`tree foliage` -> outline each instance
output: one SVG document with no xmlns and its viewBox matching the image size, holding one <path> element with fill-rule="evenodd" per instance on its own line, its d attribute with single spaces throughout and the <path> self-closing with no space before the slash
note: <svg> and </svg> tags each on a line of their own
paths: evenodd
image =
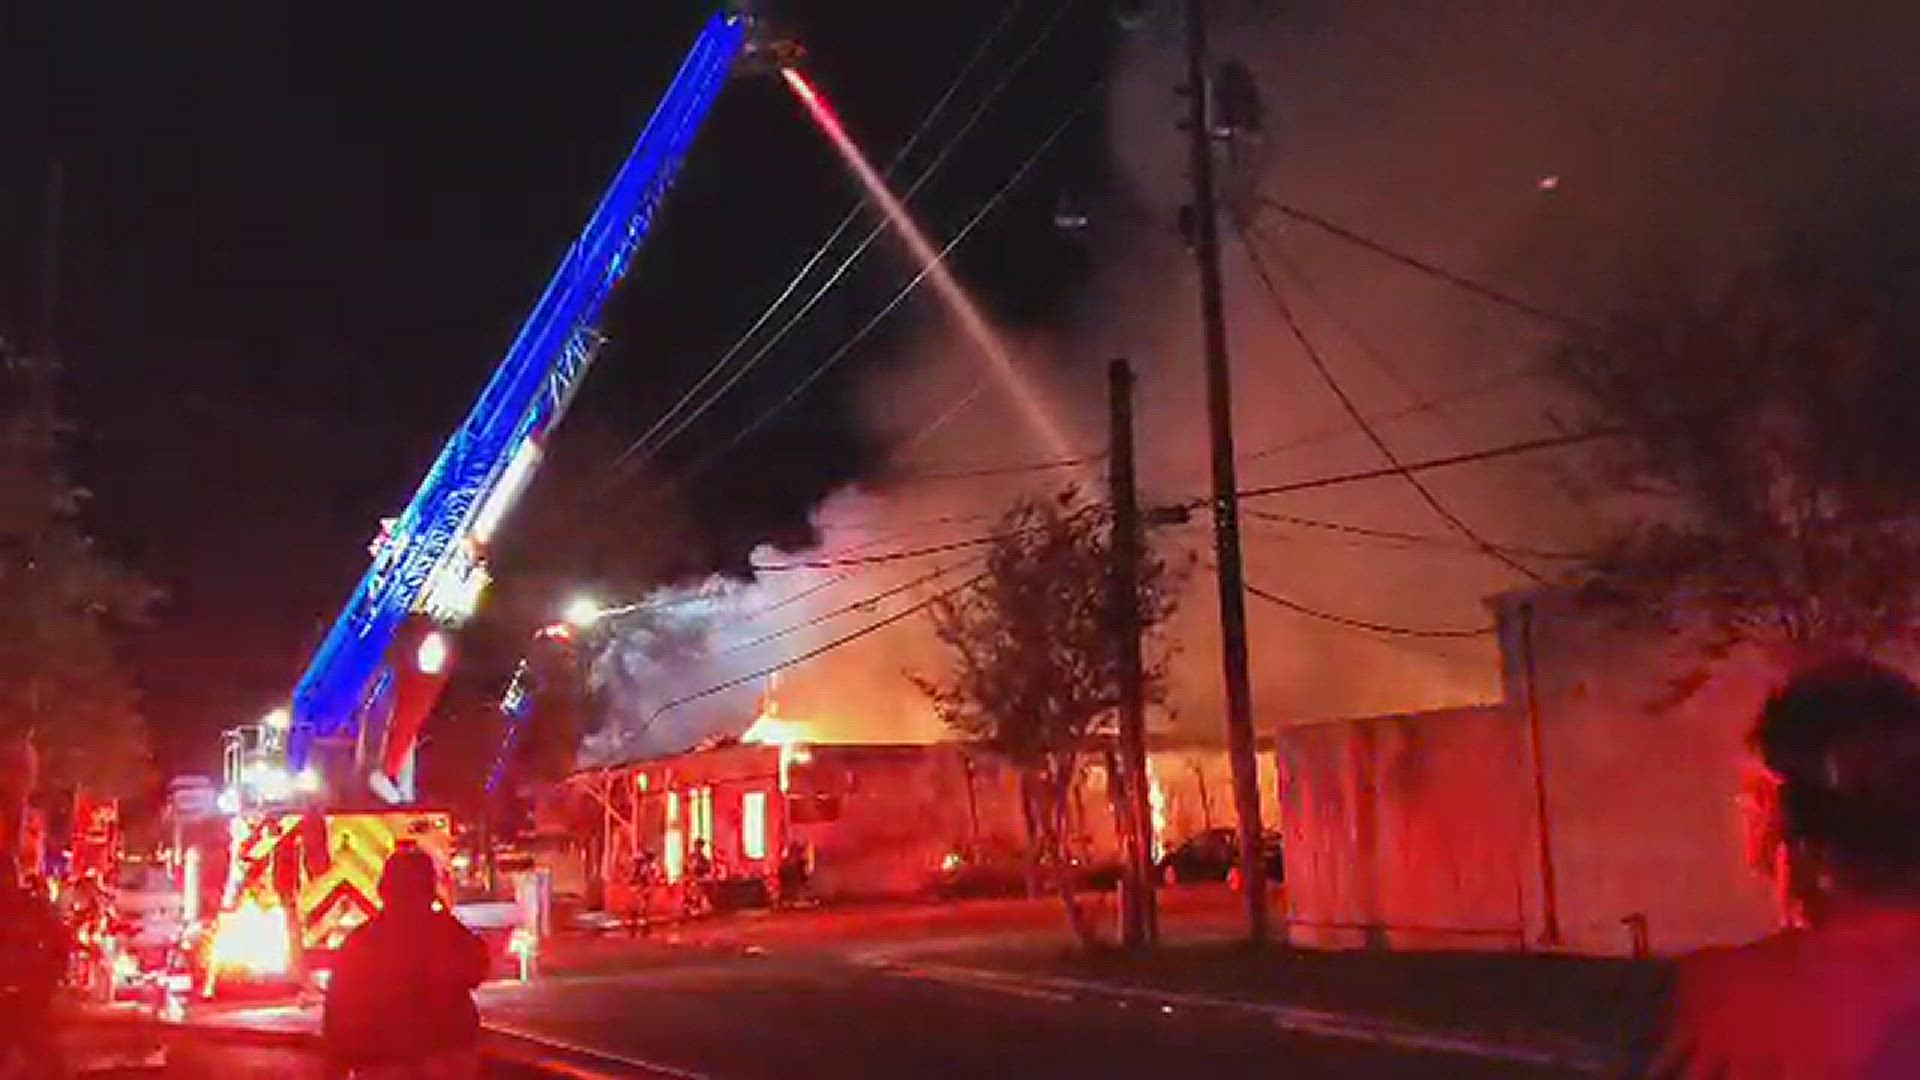
<svg viewBox="0 0 1920 1080">
<path fill-rule="evenodd" d="M 57 459 L 57 426 L 44 396 L 46 374 L 28 358 L 3 353 L 6 402 L 0 410 L 0 674 L 0 736 L 31 739 L 39 754 L 41 784 L 59 789 L 82 785 L 109 792 L 129 793 L 150 777 L 146 732 L 134 684 L 115 654 L 115 630 L 144 619 L 158 597 L 154 587 L 101 553 L 84 530 L 80 509 L 85 493 L 71 482 Z"/>
<path fill-rule="evenodd" d="M 1657 614 L 1667 625 L 1705 630 L 1710 649 L 1753 643 L 1792 657 L 1833 649 L 1871 649 L 1911 635 L 1916 612 L 1915 575 L 1920 569 L 1920 372 L 1920 335 L 1910 305 L 1915 277 L 1897 266 L 1811 271 L 1804 262 L 1781 260 L 1703 295 L 1677 294 L 1641 303 L 1596 336 L 1570 343 L 1557 352 L 1558 370 L 1591 410 L 1591 422 L 1630 432 L 1606 462 L 1613 487 L 1646 511 L 1591 567 L 1590 595 L 1625 601 L 1624 608 Z"/>
<path fill-rule="evenodd" d="M 979 581 L 934 601 L 930 610 L 936 637 L 951 651 L 951 664 L 943 677 L 915 679 L 944 723 L 963 736 L 978 740 L 1016 765 L 1022 775 L 1023 805 L 1033 864 L 1050 869 L 1076 928 L 1085 937 L 1092 936 L 1072 899 L 1069 866 L 1073 863 L 1067 815 L 1082 753 L 1092 735 L 1111 723 L 1122 692 L 1119 641 L 1124 621 L 1112 572 L 1108 514 L 1098 507 L 1077 504 L 1071 493 L 1058 499 L 1018 502 L 999 522 Z M 1173 611 L 1177 596 L 1177 572 L 1164 560 L 1149 553 L 1142 558 L 1136 589 L 1141 629 L 1151 642 Z M 1164 691 L 1165 650 L 1152 648 L 1144 665 L 1147 700 L 1160 701 Z"/>
</svg>

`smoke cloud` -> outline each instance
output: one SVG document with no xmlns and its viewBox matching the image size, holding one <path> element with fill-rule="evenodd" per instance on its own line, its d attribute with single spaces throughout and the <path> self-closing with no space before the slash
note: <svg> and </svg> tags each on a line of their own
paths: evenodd
<svg viewBox="0 0 1920 1080">
<path fill-rule="evenodd" d="M 1307 208 L 1374 238 L 1582 319 L 1601 319 L 1637 293 L 1710 281 L 1789 234 L 1844 232 L 1908 197 L 1920 120 L 1909 72 L 1920 30 L 1912 5 L 1630 0 L 1576 6 L 1505 0 L 1412 0 L 1391 4 L 1230 5 L 1215 32 L 1216 59 L 1244 62 L 1266 102 L 1264 130 L 1225 155 L 1230 209 L 1225 260 L 1242 488 L 1379 467 L 1384 462 L 1310 365 L 1254 270 L 1262 259 L 1332 373 L 1398 456 L 1409 461 L 1507 444 L 1560 430 L 1578 411 L 1540 371 L 1557 331 L 1259 207 L 1262 198 Z M 1107 112 L 1118 181 L 1084 232 L 1102 270 L 1063 328 L 1011 343 L 1064 427 L 1089 454 L 1105 445 L 1104 360 L 1125 355 L 1137 366 L 1141 479 L 1149 506 L 1206 494 L 1207 440 L 1193 264 L 1174 225 L 1185 190 L 1179 38 L 1167 16 L 1151 18 L 1123 41 Z M 1101 485 L 1101 464 L 1001 472 L 1046 456 L 965 342 L 923 304 L 913 363 L 891 366 L 866 389 L 870 427 L 897 452 L 887 475 L 820 507 L 821 561 L 978 535 L 1019 493 Z M 1528 581 L 1475 549 L 1403 482 L 1392 478 L 1248 502 L 1243 538 L 1250 583 L 1322 612 L 1416 631 L 1486 626 L 1488 597 Z M 1250 598 L 1256 710 L 1263 725 L 1463 704 L 1499 695 L 1497 659 L 1491 639 L 1441 640 L 1357 630 Z M 676 696 L 797 655 L 924 598 L 938 583 L 828 619 L 851 599 L 893 588 L 942 564 L 931 557 L 875 566 L 772 574 L 726 589 L 728 611 L 707 616 L 703 656 L 646 653 L 618 682 L 627 726 Z M 1620 523 L 1617 509 L 1597 497 L 1578 453 L 1515 458 L 1426 475 L 1434 496 L 1488 540 L 1539 552 L 1585 550 Z M 911 618 L 785 673 L 782 712 L 831 719 L 851 736 L 911 739 L 939 733 L 902 670 L 935 670 L 942 659 L 923 618 Z M 1219 731 L 1219 649 L 1207 517 L 1156 530 L 1155 544 L 1200 563 L 1174 628 L 1173 724 L 1198 732 Z M 655 720 L 650 747 L 748 723 L 758 686 Z M 743 648 L 772 627 L 819 617 L 819 625 Z M 1532 554 L 1515 556 L 1550 579 L 1568 563 Z"/>
</svg>

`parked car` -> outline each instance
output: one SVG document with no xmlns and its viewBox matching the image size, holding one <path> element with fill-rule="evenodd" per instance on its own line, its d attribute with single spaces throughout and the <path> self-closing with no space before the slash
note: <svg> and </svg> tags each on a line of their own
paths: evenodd
<svg viewBox="0 0 1920 1080">
<path fill-rule="evenodd" d="M 1229 827 L 1215 827 L 1191 836 L 1163 854 L 1158 866 L 1163 883 L 1170 885 L 1204 882 L 1227 882 L 1237 889 L 1239 883 L 1237 830 Z M 1281 837 L 1277 831 L 1267 830 L 1262 837 L 1263 860 L 1269 883 L 1277 884 L 1285 880 Z"/>
<path fill-rule="evenodd" d="M 963 848 L 947 853 L 933 878 L 932 893 L 939 898 L 951 899 L 1022 896 L 1027 893 L 1029 868 L 1026 856 L 1017 850 L 1001 849 L 971 852 Z M 1073 874 L 1075 889 L 1092 891 L 1109 891 L 1116 887 L 1123 872 L 1119 863 L 1112 861 L 1084 861 L 1075 859 Z M 1050 887 L 1043 868 L 1041 878 L 1034 884 L 1043 891 Z"/>
<path fill-rule="evenodd" d="M 931 878 L 931 891 L 937 898 L 945 900 L 1020 896 L 1026 892 L 1028 875 L 1026 860 L 1018 851 L 999 848 L 973 849 L 963 846 L 955 849 L 944 856 Z"/>
</svg>

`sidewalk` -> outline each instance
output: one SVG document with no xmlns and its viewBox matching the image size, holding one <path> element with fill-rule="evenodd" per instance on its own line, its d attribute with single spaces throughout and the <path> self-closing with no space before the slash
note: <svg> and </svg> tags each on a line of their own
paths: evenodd
<svg viewBox="0 0 1920 1080">
<path fill-rule="evenodd" d="M 1235 943 L 1171 944 L 1149 955 L 1040 948 L 993 948 L 895 953 L 879 962 L 908 974 L 1037 992 L 1091 994 L 1197 1007 L 1262 1012 L 1283 1026 L 1369 1041 L 1446 1046 L 1484 1055 L 1602 1072 L 1612 1067 L 1643 1039 L 1657 1013 L 1668 969 L 1660 963 L 1540 954 L 1451 952 L 1413 953 L 1273 949 L 1255 952 Z"/>
<path fill-rule="evenodd" d="M 658 923 L 649 930 L 631 933 L 623 926 L 611 925 L 601 932 L 564 932 L 545 945 L 541 965 L 550 974 L 590 974 L 620 970 L 689 950 L 813 950 L 838 952 L 895 946 L 912 949 L 933 941 L 943 946 L 968 942 L 1029 945 L 1071 941 L 1058 901 L 1050 896 L 1033 899 L 991 899 L 952 901 L 889 901 L 776 911 L 758 910 Z M 1230 937 L 1240 917 L 1239 899 L 1225 889 L 1172 889 L 1163 896 L 1163 914 L 1169 933 L 1187 939 Z M 1105 928 L 1117 918 L 1111 895 L 1088 893 L 1083 899 L 1090 916 Z"/>
</svg>

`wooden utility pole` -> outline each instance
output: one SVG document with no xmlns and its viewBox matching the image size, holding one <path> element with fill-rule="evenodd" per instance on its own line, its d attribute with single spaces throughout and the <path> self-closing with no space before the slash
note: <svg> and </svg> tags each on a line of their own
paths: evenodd
<svg viewBox="0 0 1920 1080">
<path fill-rule="evenodd" d="M 1544 756 L 1544 744 L 1536 683 L 1537 678 L 1535 654 L 1534 603 L 1530 598 L 1519 605 L 1521 646 L 1524 669 L 1528 734 L 1538 837 L 1539 880 L 1543 921 L 1541 944 L 1552 947 L 1561 944 L 1562 935 L 1560 923 Z"/>
<path fill-rule="evenodd" d="M 1120 665 L 1120 706 L 1117 726 L 1120 755 L 1118 774 L 1126 812 L 1122 815 L 1127 863 L 1123 892 L 1125 945 L 1139 949 L 1157 942 L 1158 932 L 1152 861 L 1153 848 L 1146 751 L 1144 665 L 1142 660 L 1139 585 L 1143 526 L 1136 489 L 1132 404 L 1134 377 L 1127 359 L 1114 359 L 1109 364 L 1110 416 L 1109 482 L 1112 508 L 1111 579 L 1115 606 L 1118 612 L 1117 643 Z"/>
<path fill-rule="evenodd" d="M 1264 944 L 1269 936 L 1258 770 L 1253 727 L 1246 616 L 1236 488 L 1237 484 L 1232 426 L 1230 366 L 1223 303 L 1210 108 L 1206 69 L 1208 53 L 1204 0 L 1186 0 L 1188 131 L 1193 198 L 1194 248 L 1199 274 L 1211 452 L 1215 546 L 1221 627 L 1228 746 L 1238 820 L 1239 862 L 1247 908 L 1247 935 L 1252 944 Z"/>
</svg>

